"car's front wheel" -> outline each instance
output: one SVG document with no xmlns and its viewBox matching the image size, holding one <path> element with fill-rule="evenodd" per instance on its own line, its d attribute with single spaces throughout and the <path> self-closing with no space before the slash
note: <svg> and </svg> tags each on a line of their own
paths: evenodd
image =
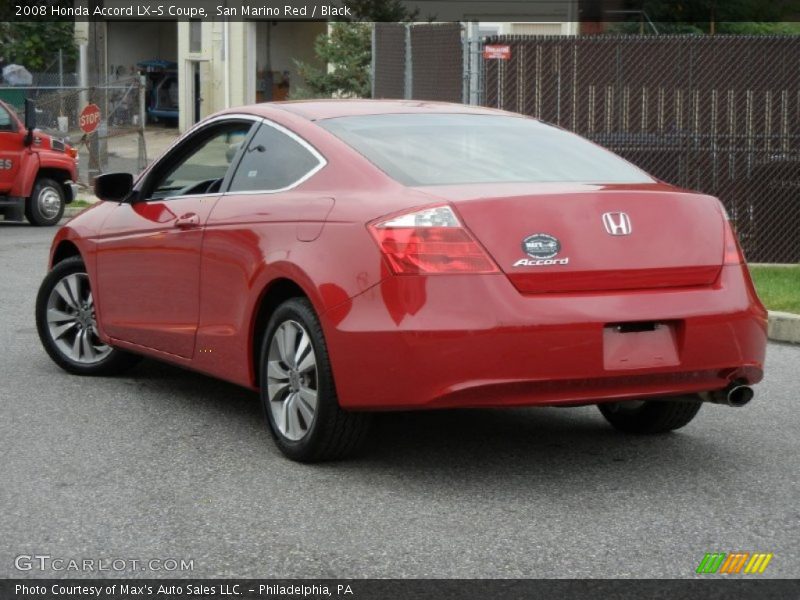
<svg viewBox="0 0 800 600">
<path fill-rule="evenodd" d="M 678 429 L 688 424 L 696 415 L 703 404 L 695 397 L 687 396 L 663 399 L 614 402 L 598 404 L 599 411 L 614 428 L 627 433 L 646 434 L 658 434 Z"/>
<path fill-rule="evenodd" d="M 310 302 L 303 298 L 292 298 L 279 306 L 270 318 L 261 351 L 260 380 L 261 400 L 270 429 L 279 448 L 290 459 L 303 462 L 311 462 L 343 458 L 356 452 L 364 442 L 369 424 L 369 415 L 342 410 L 338 403 L 330 361 L 321 326 Z"/>
<path fill-rule="evenodd" d="M 92 292 L 88 275 L 81 257 L 71 257 L 57 264 L 44 279 L 40 287 L 36 304 L 36 320 L 39 337 L 45 349 L 54 362 L 70 373 L 84 375 L 109 375 L 118 373 L 138 362 L 140 358 L 109 346 L 99 338 Z"/>
</svg>

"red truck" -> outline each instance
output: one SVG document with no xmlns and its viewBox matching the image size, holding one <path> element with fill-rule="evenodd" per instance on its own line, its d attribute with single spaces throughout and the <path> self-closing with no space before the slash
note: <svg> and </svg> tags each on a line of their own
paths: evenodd
<svg viewBox="0 0 800 600">
<path fill-rule="evenodd" d="M 22 220 L 24 216 L 31 224 L 41 226 L 55 225 L 61 219 L 66 205 L 76 198 L 77 163 L 77 150 L 62 140 L 35 130 L 35 106 L 26 100 L 24 124 L 10 106 L 0 100 L 0 215 L 4 215 L 5 220 Z"/>
</svg>

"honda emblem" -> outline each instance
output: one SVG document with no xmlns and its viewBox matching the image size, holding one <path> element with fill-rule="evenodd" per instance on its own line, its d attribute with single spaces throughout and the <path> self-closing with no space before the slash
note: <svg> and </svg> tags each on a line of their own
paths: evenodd
<svg viewBox="0 0 800 600">
<path fill-rule="evenodd" d="M 623 212 L 609 212 L 602 215 L 603 223 L 608 234 L 616 236 L 629 235 L 632 233 L 632 226 L 629 216 Z"/>
</svg>

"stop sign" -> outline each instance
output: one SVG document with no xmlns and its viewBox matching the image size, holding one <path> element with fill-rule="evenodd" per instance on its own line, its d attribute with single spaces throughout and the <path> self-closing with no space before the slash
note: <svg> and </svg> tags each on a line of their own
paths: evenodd
<svg viewBox="0 0 800 600">
<path fill-rule="evenodd" d="M 89 134 L 95 131 L 100 123 L 101 115 L 99 107 L 95 104 L 88 104 L 81 112 L 78 120 L 80 129 L 85 133 Z"/>
</svg>

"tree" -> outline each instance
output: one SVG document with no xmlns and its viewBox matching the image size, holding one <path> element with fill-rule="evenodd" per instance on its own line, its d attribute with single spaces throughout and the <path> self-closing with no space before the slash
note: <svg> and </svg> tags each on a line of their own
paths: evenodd
<svg viewBox="0 0 800 600">
<path fill-rule="evenodd" d="M 417 11 L 409 12 L 399 0 L 344 0 L 343 6 L 349 8 L 352 21 L 331 23 L 329 34 L 320 34 L 315 43 L 315 53 L 324 66 L 321 68 L 311 64 L 295 61 L 298 71 L 305 81 L 305 88 L 301 88 L 292 94 L 292 98 L 330 97 L 335 96 L 367 98 L 371 96 L 370 70 L 371 66 L 371 40 L 373 21 L 406 21 L 414 19 L 417 15 Z"/>
<path fill-rule="evenodd" d="M 59 51 L 62 51 L 65 72 L 74 70 L 77 56 L 77 48 L 74 42 L 74 23 L 45 21 L 28 22 L 17 21 L 15 22 L 0 22 L 0 63 L 6 64 L 13 63 L 20 64 L 32 72 L 52 71 L 57 68 Z"/>
<path fill-rule="evenodd" d="M 372 23 L 335 22 L 331 25 L 330 32 L 319 36 L 315 42 L 315 54 L 326 67 L 320 68 L 309 64 L 296 61 L 299 73 L 304 78 L 306 89 L 301 89 L 299 93 L 295 93 L 292 97 L 319 97 L 346 96 L 367 97 L 371 95 L 370 69 L 371 63 L 371 41 Z"/>
</svg>

